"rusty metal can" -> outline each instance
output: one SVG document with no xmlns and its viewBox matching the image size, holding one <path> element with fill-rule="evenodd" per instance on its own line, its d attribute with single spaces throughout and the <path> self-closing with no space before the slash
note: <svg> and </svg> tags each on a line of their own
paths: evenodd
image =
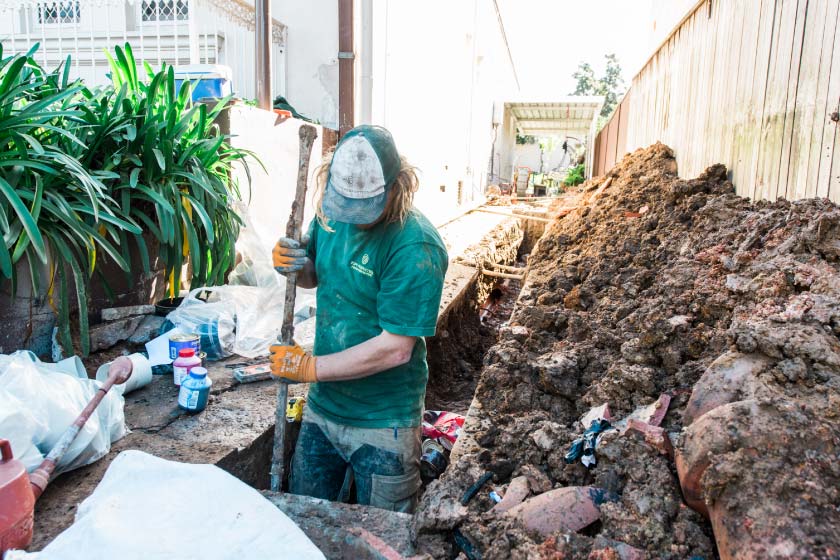
<svg viewBox="0 0 840 560">
<path fill-rule="evenodd" d="M 200 336 L 193 334 L 175 334 L 170 337 L 169 346 L 170 359 L 173 361 L 178 358 L 180 350 L 186 348 L 192 348 L 197 356 L 200 354 Z"/>
</svg>

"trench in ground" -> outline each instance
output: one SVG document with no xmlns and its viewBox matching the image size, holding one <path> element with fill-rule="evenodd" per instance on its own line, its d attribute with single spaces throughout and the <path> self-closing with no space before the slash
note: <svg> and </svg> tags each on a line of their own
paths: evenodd
<svg viewBox="0 0 840 560">
<path fill-rule="evenodd" d="M 436 336 L 427 339 L 427 357 L 429 373 L 425 405 L 426 410 L 443 410 L 466 415 L 473 397 L 482 368 L 484 355 L 497 340 L 499 328 L 508 321 L 521 289 L 519 280 L 488 278 L 477 272 L 439 318 Z M 271 464 L 274 426 L 272 426 L 248 446 L 224 457 L 217 465 L 258 490 L 268 490 L 270 482 L 267 465 Z M 524 267 L 531 251 L 544 230 L 541 224 L 530 222 L 524 225 L 520 245 L 517 249 L 517 267 Z M 479 301 L 478 292 L 488 292 L 492 295 L 486 301 Z M 489 289 L 479 290 L 479 282 L 490 282 Z M 290 461 L 291 453 L 287 452 L 285 460 Z M 291 438 L 296 437 L 296 430 L 292 429 Z"/>
</svg>

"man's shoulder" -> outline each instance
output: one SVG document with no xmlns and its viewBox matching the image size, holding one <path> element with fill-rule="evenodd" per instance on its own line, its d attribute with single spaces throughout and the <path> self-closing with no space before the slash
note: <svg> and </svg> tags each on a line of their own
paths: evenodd
<svg viewBox="0 0 840 560">
<path fill-rule="evenodd" d="M 437 230 L 424 214 L 414 207 L 409 213 L 404 223 L 398 228 L 395 236 L 396 245 L 400 246 L 415 243 L 424 243 L 436 246 L 446 251 L 445 245 Z"/>
</svg>

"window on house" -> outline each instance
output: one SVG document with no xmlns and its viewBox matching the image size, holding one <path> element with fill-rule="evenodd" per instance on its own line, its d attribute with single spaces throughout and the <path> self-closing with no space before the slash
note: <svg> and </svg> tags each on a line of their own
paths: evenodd
<svg viewBox="0 0 840 560">
<path fill-rule="evenodd" d="M 188 0 L 143 0 L 141 8 L 142 21 L 146 22 L 165 21 L 188 20 Z"/>
<path fill-rule="evenodd" d="M 40 2 L 38 5 L 38 24 L 46 24 L 79 23 L 80 19 L 80 4 L 79 0 L 61 0 L 50 2 Z"/>
</svg>

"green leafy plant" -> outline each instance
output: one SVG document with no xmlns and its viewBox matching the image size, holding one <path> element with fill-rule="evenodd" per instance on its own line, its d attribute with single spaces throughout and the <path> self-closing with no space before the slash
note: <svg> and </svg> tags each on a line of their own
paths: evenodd
<svg viewBox="0 0 840 560">
<path fill-rule="evenodd" d="M 143 230 L 151 234 L 175 293 L 180 289 L 181 269 L 189 263 L 192 287 L 219 284 L 233 264 L 240 221 L 231 204 L 240 194 L 230 175 L 232 164 L 249 156 L 247 152 L 230 147 L 214 122 L 227 100 L 210 107 L 191 103 L 189 83 L 177 91 L 172 67 L 155 72 L 146 65 L 147 80 L 141 80 L 129 45 L 115 50 L 115 58 L 110 58 L 112 86 L 94 90 L 68 80 L 69 59 L 53 72 L 44 71 L 33 59 L 37 44 L 28 54 L 4 57 L 0 45 L 0 224 L 4 236 L 0 248 L 0 273 L 12 282 L 12 294 L 17 293 L 17 264 L 26 260 L 34 294 L 58 292 L 57 303 L 59 338 L 66 349 L 72 347 L 70 332 L 69 280 L 72 276 L 78 307 L 81 352 L 89 352 L 87 295 L 99 261 L 113 262 L 131 278 L 130 239 L 136 244 L 144 273 L 150 272 L 150 257 Z M 97 278 L 108 284 L 101 272 Z"/>
<path fill-rule="evenodd" d="M 579 164 L 579 165 L 569 168 L 568 172 L 564 180 L 563 179 L 563 184 L 568 187 L 571 186 L 575 186 L 584 182 L 585 180 L 585 164 Z"/>
</svg>

